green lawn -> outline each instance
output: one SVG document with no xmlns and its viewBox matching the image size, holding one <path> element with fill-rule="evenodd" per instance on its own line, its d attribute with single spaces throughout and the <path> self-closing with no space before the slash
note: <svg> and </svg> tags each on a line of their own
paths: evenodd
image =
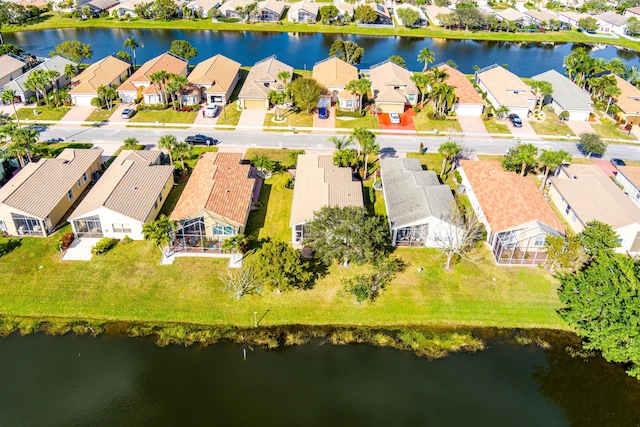
<svg viewBox="0 0 640 427">
<path fill-rule="evenodd" d="M 130 122 L 147 123 L 181 123 L 188 124 L 193 123 L 198 113 L 197 111 L 185 112 L 178 112 L 170 108 L 166 110 L 154 111 L 138 111 L 130 120 Z"/>
<path fill-rule="evenodd" d="M 538 121 L 534 119 L 530 119 L 529 122 L 534 130 L 538 135 L 545 135 L 562 136 L 567 135 L 573 136 L 575 135 L 569 127 L 569 126 L 561 122 L 557 116 L 553 113 L 547 112 L 546 115 L 546 119 L 543 121 Z"/>
<path fill-rule="evenodd" d="M 61 119 L 69 110 L 69 107 L 60 107 L 40 106 L 42 107 L 30 108 L 22 108 L 16 111 L 20 120 L 28 119 L 36 121 L 39 120 L 52 120 L 56 121 Z M 34 110 L 38 112 L 38 114 L 34 114 Z"/>
<path fill-rule="evenodd" d="M 486 128 L 489 133 L 502 134 L 511 134 L 511 132 L 506 123 L 506 122 L 497 121 L 494 117 L 489 120 L 484 120 L 483 122 Z"/>
<path fill-rule="evenodd" d="M 262 206 L 255 210 L 251 211 L 246 228 L 246 234 L 255 240 L 260 240 L 271 239 L 275 241 L 283 241 L 287 242 L 291 241 L 291 229 L 289 226 L 290 212 L 293 195 L 293 191 L 284 187 L 292 177 L 287 171 L 275 174 L 264 181 L 259 200 Z"/>
<path fill-rule="evenodd" d="M 97 108 L 87 117 L 86 122 L 98 122 L 107 121 L 115 111 L 117 105 L 111 110 L 101 108 Z"/>
<path fill-rule="evenodd" d="M 280 127 L 313 127 L 313 113 L 309 113 L 302 111 L 298 112 L 292 109 L 287 111 L 283 114 L 284 122 L 275 122 L 271 120 L 275 118 L 275 114 L 266 114 L 263 126 Z"/>
<path fill-rule="evenodd" d="M 336 128 L 353 129 L 357 128 L 374 129 L 379 129 L 379 124 L 378 117 L 368 114 L 361 118 L 341 117 L 336 117 Z"/>
<path fill-rule="evenodd" d="M 241 111 L 236 108 L 235 102 L 225 106 L 224 110 L 220 112 L 217 120 L 216 125 L 226 125 L 237 126 L 241 113 Z"/>
<path fill-rule="evenodd" d="M 635 137 L 619 130 L 617 128 L 615 124 L 611 123 L 612 124 L 591 124 L 592 128 L 604 139 L 617 139 L 632 140 L 636 140 Z"/>
<path fill-rule="evenodd" d="M 416 131 L 432 131 L 436 130 L 440 132 L 460 132 L 463 130 L 457 120 L 435 120 L 428 118 L 428 110 L 423 110 L 415 116 L 412 117 L 415 127 Z"/>
</svg>

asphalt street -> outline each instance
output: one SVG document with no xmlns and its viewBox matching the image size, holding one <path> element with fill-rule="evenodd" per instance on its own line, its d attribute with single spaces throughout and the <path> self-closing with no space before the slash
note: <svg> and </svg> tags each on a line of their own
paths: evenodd
<svg viewBox="0 0 640 427">
<path fill-rule="evenodd" d="M 110 126 L 98 127 L 70 127 L 54 126 L 40 128 L 40 140 L 45 141 L 54 141 L 63 138 L 67 142 L 81 142 L 92 143 L 99 146 L 119 146 L 127 137 L 134 137 L 142 144 L 154 146 L 162 135 L 169 133 L 175 135 L 179 140 L 195 133 L 204 133 L 218 139 L 221 145 L 233 147 L 246 148 L 258 147 L 264 148 L 311 149 L 332 149 L 333 145 L 328 140 L 332 133 L 318 133 L 223 131 L 200 131 L 166 128 L 130 128 Z M 382 150 L 403 152 L 418 151 L 420 143 L 423 143 L 427 151 L 437 151 L 439 145 L 446 141 L 448 137 L 429 136 L 386 135 L 382 134 L 377 136 L 377 142 Z M 478 154 L 504 154 L 516 141 L 515 139 L 466 136 L 455 136 L 456 141 Z M 640 160 L 640 144 L 626 144 L 610 143 L 604 157 L 609 158 L 614 157 L 629 160 Z M 569 152 L 575 157 L 583 157 L 575 141 L 558 141 L 522 138 L 521 143 L 532 143 L 541 149 L 563 149 Z"/>
</svg>

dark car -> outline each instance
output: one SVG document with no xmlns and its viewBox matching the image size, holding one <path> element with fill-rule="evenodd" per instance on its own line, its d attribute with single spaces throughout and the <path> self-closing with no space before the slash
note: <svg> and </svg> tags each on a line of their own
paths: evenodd
<svg viewBox="0 0 640 427">
<path fill-rule="evenodd" d="M 198 134 L 193 136 L 188 136 L 185 140 L 186 143 L 193 145 L 206 145 L 208 146 L 213 145 L 217 145 L 219 141 L 211 137 L 204 135 Z"/>
<path fill-rule="evenodd" d="M 318 112 L 318 118 L 321 119 L 327 119 L 329 116 L 329 112 L 327 108 L 323 107 L 319 107 Z"/>
<path fill-rule="evenodd" d="M 612 158 L 610 161 L 610 163 L 614 166 L 618 167 L 622 166 L 626 166 L 626 164 L 623 160 L 616 158 Z"/>
<path fill-rule="evenodd" d="M 522 122 L 520 118 L 517 114 L 510 114 L 508 117 L 514 127 L 522 127 Z"/>
</svg>

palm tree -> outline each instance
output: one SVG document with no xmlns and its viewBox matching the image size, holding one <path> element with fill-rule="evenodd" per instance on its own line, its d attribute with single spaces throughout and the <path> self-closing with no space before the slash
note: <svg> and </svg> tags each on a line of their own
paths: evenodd
<svg viewBox="0 0 640 427">
<path fill-rule="evenodd" d="M 76 76 L 77 70 L 77 68 L 75 64 L 69 63 L 64 65 L 64 74 L 70 79 L 71 79 Z"/>
<path fill-rule="evenodd" d="M 31 147 L 38 141 L 39 137 L 39 132 L 34 129 L 30 128 L 17 128 L 12 137 L 13 141 L 20 144 L 24 146 L 26 157 L 29 162 L 31 161 Z"/>
<path fill-rule="evenodd" d="M 123 45 L 123 48 L 131 48 L 133 57 L 133 67 L 135 70 L 136 64 L 136 52 L 137 48 L 144 48 L 144 47 L 143 43 L 139 42 L 133 36 L 129 36 L 125 41 Z"/>
<path fill-rule="evenodd" d="M 183 105 L 182 91 L 188 84 L 188 80 L 186 76 L 179 75 L 175 74 L 171 74 L 166 85 L 167 91 L 171 94 L 172 100 L 174 96 L 178 99 L 178 103 L 181 109 Z M 174 104 L 174 110 L 176 109 L 175 102 Z"/>
<path fill-rule="evenodd" d="M 281 121 L 283 120 L 283 107 L 286 100 L 286 96 L 284 92 L 282 92 L 275 90 L 270 90 L 267 95 L 269 101 L 274 107 L 276 115 L 276 120 Z"/>
<path fill-rule="evenodd" d="M 19 163 L 21 168 L 25 166 L 25 159 L 26 153 L 24 145 L 18 142 L 12 142 L 5 145 L 3 149 L 4 150 L 0 150 L 0 156 L 4 159 L 14 158 L 18 158 Z"/>
<path fill-rule="evenodd" d="M 440 176 L 444 176 L 446 166 L 450 159 L 454 159 L 458 155 L 461 150 L 460 145 L 453 141 L 447 141 L 439 146 L 438 151 L 443 157 L 443 159 Z"/>
<path fill-rule="evenodd" d="M 566 70 L 566 73 L 569 79 L 573 80 L 575 83 L 575 78 L 579 68 L 581 67 L 581 64 L 588 55 L 587 51 L 581 47 L 573 50 L 569 55 L 565 56 L 563 62 L 563 66 Z"/>
<path fill-rule="evenodd" d="M 371 154 L 378 154 L 380 149 L 379 145 L 375 141 L 375 135 L 371 134 L 372 137 L 364 139 L 361 144 L 361 149 L 364 156 L 364 180 L 366 180 L 368 176 L 368 156 Z"/>
<path fill-rule="evenodd" d="M 97 91 L 98 97 L 104 101 L 105 105 L 110 112 L 113 107 L 113 102 L 117 97 L 117 93 L 115 89 L 109 86 L 100 85 Z"/>
<path fill-rule="evenodd" d="M 604 114 L 608 114 L 608 111 L 613 100 L 613 99 L 621 94 L 621 92 L 620 87 L 619 89 L 617 85 L 608 85 L 608 86 L 604 88 L 603 95 L 608 98 L 607 105 L 607 107 Z"/>
<path fill-rule="evenodd" d="M 8 89 L 3 92 L 1 97 L 2 101 L 6 102 L 10 102 L 14 110 L 15 117 L 19 128 L 21 125 L 17 114 L 17 110 L 15 106 L 15 99 L 16 95 L 14 90 L 12 89 Z"/>
<path fill-rule="evenodd" d="M 420 93 L 419 105 L 422 105 L 424 93 L 425 93 L 428 81 L 428 77 L 424 74 L 413 74 L 410 78 L 415 84 L 418 89 L 419 89 Z"/>
<path fill-rule="evenodd" d="M 434 106 L 437 116 L 445 116 L 448 112 L 453 106 L 457 98 L 454 87 L 446 84 L 447 83 L 442 83 L 434 88 Z"/>
<path fill-rule="evenodd" d="M 161 136 L 158 142 L 158 147 L 162 150 L 167 150 L 170 159 L 170 163 L 172 167 L 173 163 L 172 151 L 177 144 L 177 140 L 175 136 L 170 134 Z"/>
<path fill-rule="evenodd" d="M 58 79 L 60 78 L 60 74 L 58 71 L 54 70 L 50 70 L 46 72 L 46 74 L 47 78 L 51 84 L 52 90 L 55 90 L 54 91 L 58 89 Z"/>
<path fill-rule="evenodd" d="M 352 130 L 351 136 L 352 140 L 355 140 L 358 144 L 357 152 L 358 154 L 358 159 L 360 156 L 363 143 L 364 145 L 367 141 L 371 139 L 375 140 L 375 136 L 372 132 L 367 129 L 363 128 L 356 128 Z"/>
<path fill-rule="evenodd" d="M 161 103 L 167 104 L 166 89 L 166 83 L 170 77 L 170 73 L 164 70 L 160 70 L 150 75 L 149 78 L 152 83 L 155 84 L 158 89 L 161 93 Z"/>
<path fill-rule="evenodd" d="M 425 47 L 421 50 L 420 51 L 417 57 L 418 62 L 423 62 L 424 64 L 422 72 L 424 73 L 427 69 L 429 64 L 433 62 L 434 62 L 435 58 L 434 53 L 429 49 Z"/>
<path fill-rule="evenodd" d="M 173 146 L 173 153 L 180 158 L 182 170 L 181 174 L 186 176 L 187 171 L 185 165 L 185 158 L 191 155 L 193 148 L 189 143 L 183 142 L 179 142 Z"/>
<path fill-rule="evenodd" d="M 371 82 L 367 79 L 361 78 L 359 79 L 350 81 L 345 88 L 347 90 L 352 92 L 360 97 L 359 108 L 359 112 L 362 113 L 363 99 L 364 95 L 370 91 L 371 87 Z"/>
<path fill-rule="evenodd" d="M 332 143 L 334 146 L 336 150 L 342 150 L 346 149 L 350 146 L 351 146 L 353 142 L 351 137 L 345 136 L 340 137 L 336 136 L 332 136 L 328 138 L 328 141 Z"/>
<path fill-rule="evenodd" d="M 170 248 L 171 240 L 170 232 L 176 229 L 176 223 L 163 214 L 156 220 L 150 223 L 144 224 L 142 230 L 144 239 L 152 242 L 161 252 L 163 256 L 167 255 Z"/>
<path fill-rule="evenodd" d="M 530 86 L 533 90 L 536 99 L 536 103 L 538 106 L 538 111 L 540 111 L 542 107 L 543 103 L 544 97 L 553 93 L 553 89 L 552 85 L 548 81 L 538 80 L 531 80 Z"/>
<path fill-rule="evenodd" d="M 286 89 L 288 79 L 291 77 L 291 73 L 290 72 L 286 70 L 281 70 L 277 75 L 277 79 L 283 82 L 284 89 L 285 87 Z"/>
<path fill-rule="evenodd" d="M 564 150 L 554 151 L 551 149 L 543 149 L 541 154 L 539 157 L 539 161 L 544 165 L 545 169 L 544 177 L 541 183 L 540 187 L 540 191 L 543 191 L 546 182 L 549 174 L 551 170 L 554 170 L 558 167 L 563 163 L 571 161 L 572 157 L 568 152 Z"/>
<path fill-rule="evenodd" d="M 133 150 L 135 150 L 136 149 L 139 142 L 136 138 L 130 137 L 129 137 L 124 140 L 124 149 Z"/>
<path fill-rule="evenodd" d="M 521 163 L 521 176 L 524 177 L 528 165 L 533 165 L 537 164 L 536 157 L 538 154 L 538 148 L 530 143 L 525 144 L 518 144 L 514 160 Z"/>
</svg>

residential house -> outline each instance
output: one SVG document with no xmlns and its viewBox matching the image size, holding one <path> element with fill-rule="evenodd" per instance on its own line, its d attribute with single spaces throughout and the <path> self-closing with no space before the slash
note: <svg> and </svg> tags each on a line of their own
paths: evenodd
<svg viewBox="0 0 640 427">
<path fill-rule="evenodd" d="M 600 32 L 611 32 L 620 35 L 625 35 L 627 28 L 627 17 L 623 15 L 620 15 L 614 12 L 605 12 L 605 13 L 598 15 L 593 16 L 598 20 L 599 27 L 598 30 Z"/>
<path fill-rule="evenodd" d="M 170 218 L 178 223 L 177 229 L 172 234 L 172 253 L 186 253 L 213 254 L 221 252 L 224 240 L 244 233 L 247 220 L 253 202 L 257 201 L 260 187 L 257 182 L 255 170 L 247 163 L 242 163 L 242 154 L 236 153 L 205 152 L 199 160 Z"/>
<path fill-rule="evenodd" d="M 636 255 L 640 252 L 640 209 L 606 174 L 601 168 L 596 165 L 569 164 L 560 166 L 555 177 L 550 179 L 549 197 L 575 233 L 580 233 L 589 222 L 596 220 L 609 225 L 618 234 L 620 247 L 615 250 L 621 253 L 630 253 Z"/>
<path fill-rule="evenodd" d="M 517 173 L 504 171 L 499 161 L 476 161 L 462 160 L 458 169 L 461 176 L 463 185 L 471 206 L 479 220 L 485 227 L 490 248 L 498 264 L 538 265 L 546 262 L 547 256 L 544 246 L 547 236 L 564 236 L 564 227 L 545 200 L 538 188 L 529 177 L 522 177 Z"/>
<path fill-rule="evenodd" d="M 624 14 L 624 15 L 627 19 L 630 17 L 634 17 L 638 19 L 640 19 L 640 7 L 632 7 L 630 8 L 626 8 Z"/>
<path fill-rule="evenodd" d="M 532 80 L 537 81 L 546 81 L 550 83 L 553 89 L 553 93 L 544 98 L 551 98 L 550 105 L 556 114 L 560 115 L 564 111 L 569 112 L 569 120 L 583 121 L 587 121 L 592 111 L 593 101 L 588 93 L 562 74 L 553 69 L 534 76 L 533 75 Z"/>
<path fill-rule="evenodd" d="M 446 64 L 441 64 L 436 67 L 441 71 L 446 72 L 447 76 L 445 83 L 455 88 L 456 101 L 452 109 L 458 116 L 473 116 L 477 117 L 482 115 L 485 103 L 481 96 L 477 91 L 466 75 Z"/>
<path fill-rule="evenodd" d="M 393 25 L 393 21 L 389 11 L 385 5 L 381 3 L 370 2 L 365 4 L 367 6 L 371 8 L 376 12 L 377 18 L 375 22 L 372 23 L 375 25 Z"/>
<path fill-rule="evenodd" d="M 257 14 L 256 19 L 262 22 L 278 22 L 281 18 L 287 5 L 284 1 L 274 0 L 264 0 L 258 3 Z"/>
<path fill-rule="evenodd" d="M 482 91 L 486 92 L 487 98 L 492 105 L 497 109 L 503 106 L 507 107 L 510 113 L 514 113 L 527 118 L 529 111 L 535 108 L 536 102 L 536 98 L 528 85 L 522 81 L 519 77 L 497 64 L 494 64 L 475 72 L 475 81 Z"/>
<path fill-rule="evenodd" d="M 309 234 L 309 222 L 313 220 L 315 212 L 326 206 L 333 207 L 363 206 L 363 193 L 360 181 L 354 180 L 351 168 L 336 167 L 333 163 L 332 156 L 300 155 L 297 162 L 293 199 L 291 208 L 290 225 L 292 229 L 292 242 L 299 245 Z"/>
<path fill-rule="evenodd" d="M 80 106 L 90 106 L 93 99 L 98 98 L 98 90 L 101 86 L 110 87 L 116 87 L 126 80 L 129 75 L 131 64 L 113 56 L 108 56 L 92 64 L 81 73 L 73 78 L 70 85 L 71 89 L 69 92 L 73 104 Z"/>
<path fill-rule="evenodd" d="M 71 76 L 67 76 L 65 73 L 65 65 L 70 64 L 77 66 L 77 64 L 60 56 L 55 56 L 48 59 L 7 83 L 0 88 L 0 93 L 10 89 L 15 91 L 16 97 L 20 98 L 21 102 L 25 102 L 31 97 L 36 95 L 34 91 L 25 87 L 24 85 L 30 74 L 36 70 L 40 70 L 47 71 L 54 70 L 58 72 L 60 76 L 55 81 L 56 89 L 67 86 L 70 82 Z M 44 95 L 43 91 L 39 91 L 40 95 Z M 51 84 L 48 85 L 48 91 L 51 87 Z"/>
<path fill-rule="evenodd" d="M 219 54 L 199 63 L 188 76 L 188 81 L 195 89 L 195 96 L 187 97 L 185 104 L 199 104 L 203 99 L 209 104 L 216 104 L 222 107 L 226 105 L 234 89 L 240 78 L 240 70 L 241 64 Z"/>
<path fill-rule="evenodd" d="M 221 0 L 195 0 L 187 4 L 187 7 L 194 12 L 197 16 L 205 18 L 209 17 L 209 13 L 212 9 L 217 8 L 221 5 Z"/>
<path fill-rule="evenodd" d="M 440 241 L 451 241 L 451 235 L 461 232 L 456 225 L 450 223 L 451 215 L 456 207 L 450 186 L 441 184 L 435 172 L 430 170 L 423 170 L 419 160 L 415 158 L 382 158 L 380 162 L 380 169 L 384 199 L 387 207 L 387 216 L 391 234 L 391 241 L 393 246 L 437 247 Z"/>
<path fill-rule="evenodd" d="M 405 68 L 388 60 L 370 67 L 370 77 L 375 104 L 378 110 L 383 113 L 391 113 L 389 112 L 403 113 L 407 105 L 416 106 L 418 98 L 418 90 L 415 84 L 411 79 L 412 73 Z"/>
<path fill-rule="evenodd" d="M 518 10 L 511 8 L 500 10 L 495 10 L 489 9 L 490 13 L 494 14 L 500 21 L 514 22 L 517 25 L 521 27 L 526 25 L 527 17 L 526 15 Z"/>
<path fill-rule="evenodd" d="M 397 4 L 394 8 L 394 13 L 396 19 L 400 25 L 404 25 L 404 24 L 398 14 L 397 11 L 401 9 L 408 9 L 412 10 L 418 14 L 419 20 L 411 27 L 422 27 L 428 25 L 428 20 L 426 15 L 422 8 L 413 5 L 408 3 Z"/>
<path fill-rule="evenodd" d="M 230 0 L 225 2 L 219 7 L 219 11 L 223 17 L 228 18 L 236 18 L 240 19 L 243 18 L 243 14 L 238 12 L 238 8 L 243 9 L 256 2 L 253 0 Z"/>
<path fill-rule="evenodd" d="M 108 10 L 118 4 L 118 0 L 92 0 L 82 5 L 90 8 L 91 14 L 92 16 L 96 17 L 100 16 L 103 12 L 108 12 Z"/>
<path fill-rule="evenodd" d="M 345 21 L 349 21 L 353 20 L 354 14 L 354 5 L 343 0 L 336 0 L 333 4 L 338 10 L 338 19 Z"/>
<path fill-rule="evenodd" d="M 440 26 L 444 25 L 444 18 L 449 14 L 453 13 L 453 10 L 447 7 L 434 5 L 430 5 L 424 6 L 426 11 L 426 15 L 429 20 L 432 24 L 436 26 Z"/>
<path fill-rule="evenodd" d="M 636 205 L 640 207 L 640 167 L 626 166 L 616 166 L 617 172 L 614 176 L 614 180 L 618 185 L 622 187 L 623 191 Z"/>
<path fill-rule="evenodd" d="M 620 112 L 616 114 L 620 121 L 624 121 L 626 125 L 635 125 L 640 124 L 640 89 L 639 89 L 627 81 L 614 74 L 616 80 L 616 84 L 621 93 L 616 97 L 614 102 L 620 110 Z"/>
<path fill-rule="evenodd" d="M 307 0 L 303 0 L 298 2 L 291 5 L 287 13 L 288 20 L 292 22 L 315 23 L 318 18 L 318 14 L 320 6 L 318 3 Z"/>
<path fill-rule="evenodd" d="M 533 24 L 541 26 L 549 26 L 552 20 L 559 20 L 556 15 L 546 10 L 541 11 L 532 9 L 531 11 L 527 9 L 523 12 L 525 16 L 524 20 L 525 24 Z"/>
<path fill-rule="evenodd" d="M 238 100 L 239 106 L 244 109 L 269 109 L 268 93 L 273 90 L 281 91 L 285 89 L 283 82 L 278 80 L 278 74 L 283 71 L 287 71 L 292 77 L 294 68 L 277 60 L 275 54 L 254 64 L 249 72 L 239 93 Z"/>
<path fill-rule="evenodd" d="M 54 231 L 59 223 L 63 222 L 65 215 L 89 185 L 94 173 L 102 169 L 102 149 L 72 149 L 66 148 L 55 158 L 43 158 L 36 162 L 30 162 L 0 189 L 0 230 L 12 236 L 35 236 L 44 237 Z"/>
<path fill-rule="evenodd" d="M 352 92 L 345 89 L 349 82 L 359 79 L 359 74 L 356 67 L 334 56 L 318 62 L 313 67 L 312 77 L 326 89 L 319 102 L 319 106 L 329 107 L 333 102 L 342 110 L 355 110 L 360 108 L 360 97 Z"/>
<path fill-rule="evenodd" d="M 151 80 L 151 75 L 159 71 L 186 76 L 188 63 L 186 60 L 177 56 L 167 52 L 156 57 L 146 62 L 127 79 L 117 90 L 119 96 L 122 102 L 135 102 L 139 99 L 142 98 L 146 104 L 158 104 L 163 102 L 161 91 Z"/>
<path fill-rule="evenodd" d="M 24 70 L 28 64 L 25 60 L 15 55 L 9 53 L 4 55 L 0 56 L 0 87 L 6 84 L 23 74 Z"/>
<path fill-rule="evenodd" d="M 108 10 L 110 17 L 115 9 L 118 18 L 125 18 L 123 17 L 134 18 L 138 16 L 135 10 L 137 6 L 141 4 L 148 3 L 148 0 L 126 0 L 112 7 Z"/>
<path fill-rule="evenodd" d="M 562 22 L 566 23 L 574 27 L 578 27 L 578 22 L 582 19 L 592 17 L 591 15 L 584 13 L 569 11 L 558 12 L 558 19 Z"/>
</svg>

